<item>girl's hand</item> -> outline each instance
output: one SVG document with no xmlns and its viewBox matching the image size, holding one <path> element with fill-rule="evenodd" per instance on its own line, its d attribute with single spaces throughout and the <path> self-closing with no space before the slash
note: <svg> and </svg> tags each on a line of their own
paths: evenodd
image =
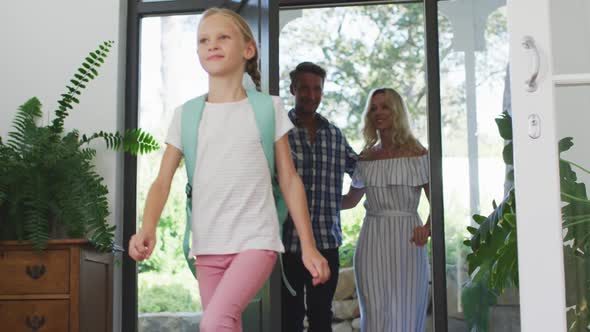
<svg viewBox="0 0 590 332">
<path fill-rule="evenodd" d="M 315 286 L 321 283 L 324 283 L 329 280 L 331 272 L 327 261 L 320 253 L 316 248 L 313 248 L 308 250 L 304 250 L 302 254 L 302 260 L 304 265 L 311 275 L 312 277 L 312 284 Z"/>
<path fill-rule="evenodd" d="M 427 243 L 428 239 L 430 236 L 430 226 L 427 224 L 428 225 L 418 226 L 414 229 L 413 234 L 410 241 L 414 243 L 418 246 L 423 246 Z"/>
<path fill-rule="evenodd" d="M 136 261 L 142 261 L 149 258 L 154 250 L 156 242 L 156 236 L 155 231 L 144 231 L 142 228 L 138 233 L 134 234 L 130 239 L 128 248 L 129 252 L 129 256 Z"/>
</svg>

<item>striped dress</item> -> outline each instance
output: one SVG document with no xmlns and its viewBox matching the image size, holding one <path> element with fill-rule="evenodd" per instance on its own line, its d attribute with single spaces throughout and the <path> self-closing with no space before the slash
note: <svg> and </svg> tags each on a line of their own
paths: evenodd
<svg viewBox="0 0 590 332">
<path fill-rule="evenodd" d="M 421 193 L 421 186 L 429 182 L 428 156 L 408 157 L 380 160 L 359 161 L 353 179 L 353 187 L 366 188 L 366 214 L 359 237 L 354 259 L 354 267 L 361 314 L 361 332 L 424 332 L 428 299 L 429 266 L 426 247 L 419 247 L 410 242 L 414 228 L 422 224 L 417 209 Z"/>
</svg>

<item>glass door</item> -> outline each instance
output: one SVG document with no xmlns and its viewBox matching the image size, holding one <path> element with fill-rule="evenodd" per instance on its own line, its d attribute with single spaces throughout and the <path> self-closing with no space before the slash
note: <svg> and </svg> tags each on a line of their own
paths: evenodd
<svg viewBox="0 0 590 332">
<path fill-rule="evenodd" d="M 438 2 L 438 54 L 440 59 L 441 161 L 443 186 L 444 244 L 444 265 L 442 271 L 446 277 L 446 326 L 448 331 L 520 331 L 518 286 L 511 277 L 518 267 L 516 256 L 516 229 L 504 220 L 512 215 L 513 189 L 510 137 L 503 133 L 509 129 L 511 109 L 508 101 L 510 96 L 508 28 L 507 24 L 508 16 L 505 0 L 453 0 Z M 500 255 L 503 251 L 514 255 Z"/>
<path fill-rule="evenodd" d="M 230 3 L 223 1 L 190 1 L 131 1 L 129 7 L 127 92 L 126 126 L 131 127 L 139 126 L 154 134 L 163 146 L 173 112 L 182 103 L 207 91 L 208 79 L 197 58 L 196 31 L 202 12 L 210 7 L 229 7 L 242 15 L 252 27 L 264 59 L 270 53 L 269 32 L 269 18 L 272 8 L 257 1 Z M 198 284 L 186 266 L 181 245 L 184 232 L 186 175 L 183 164 L 174 178 L 170 194 L 158 225 L 158 243 L 150 260 L 137 264 L 126 257 L 124 261 L 124 296 L 123 331 L 198 330 L 201 308 Z M 125 161 L 125 213 L 124 240 L 125 244 L 140 225 L 143 208 L 148 189 L 157 173 L 163 150 L 159 152 L 135 159 L 129 158 Z M 245 331 L 278 331 L 280 306 L 271 304 L 271 294 L 281 288 L 276 273 L 247 308 L 243 316 L 243 327 Z M 269 65 L 267 60 L 261 64 L 263 87 L 267 91 L 273 83 L 269 81 Z"/>
</svg>

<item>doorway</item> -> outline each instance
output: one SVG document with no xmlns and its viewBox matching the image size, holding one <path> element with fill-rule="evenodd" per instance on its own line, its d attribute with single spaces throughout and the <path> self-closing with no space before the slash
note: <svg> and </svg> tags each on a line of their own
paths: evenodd
<svg viewBox="0 0 590 332">
<path fill-rule="evenodd" d="M 201 12 L 209 6 L 235 6 L 256 29 L 261 47 L 263 90 L 272 94 L 280 94 L 287 106 L 292 105 L 286 74 L 299 61 L 312 60 L 326 66 L 329 73 L 323 107 L 329 118 L 350 136 L 358 152 L 362 146 L 359 133 L 361 112 L 369 89 L 378 86 L 390 86 L 404 92 L 412 118 L 412 128 L 422 143 L 430 149 L 431 187 L 432 203 L 420 205 L 421 216 L 431 213 L 438 222 L 433 225 L 433 241 L 429 244 L 432 260 L 430 330 L 443 331 L 467 331 L 468 318 L 464 310 L 463 287 L 468 281 L 465 270 L 467 227 L 473 225 L 470 215 L 490 213 L 492 199 L 502 200 L 504 186 L 501 153 L 503 142 L 494 132 L 493 119 L 504 107 L 500 101 L 505 89 L 506 58 L 502 57 L 506 23 L 501 1 L 495 1 L 496 8 L 489 8 L 490 1 L 358 1 L 320 2 L 310 1 L 243 1 L 239 3 L 223 1 L 169 1 L 129 2 L 129 53 L 126 127 L 151 127 L 163 136 L 167 129 L 166 118 L 177 105 L 200 92 L 186 87 L 199 86 L 203 75 L 191 49 L 191 32 Z M 149 263 L 137 266 L 126 258 L 124 262 L 124 331 L 137 331 L 138 292 L 162 290 L 155 287 L 168 284 L 180 289 L 182 310 L 198 311 L 197 288 L 181 261 L 170 265 Z M 125 242 L 135 232 L 142 210 L 142 193 L 150 180 L 140 180 L 142 176 L 153 178 L 154 166 L 146 161 L 127 158 L 125 162 Z M 254 331 L 276 331 L 280 323 L 280 278 L 276 272 L 261 293 Z M 181 204 L 169 204 L 169 214 L 162 219 L 162 258 L 179 250 L 177 219 L 183 220 Z M 363 207 L 343 214 L 344 241 L 340 259 L 346 266 L 350 264 L 363 214 Z M 170 201 L 183 202 L 183 182 L 181 170 L 176 177 L 176 187 Z M 179 275 L 166 279 L 148 276 L 157 267 Z M 283 40 L 287 35 L 299 44 L 283 47 Z M 469 32 L 470 23 L 475 34 L 458 38 L 458 32 Z M 303 30 L 316 27 L 311 39 Z M 297 55 L 306 46 L 315 51 Z M 352 26 L 366 28 L 361 35 Z M 171 33 L 174 38 L 163 38 L 163 33 Z M 493 47 L 485 48 L 489 36 Z M 318 24 L 332 24 L 332 30 Z M 475 319 L 487 320 L 488 314 Z M 329 31 L 338 31 L 338 35 L 330 35 Z M 352 316 L 351 329 L 356 326 Z"/>
</svg>

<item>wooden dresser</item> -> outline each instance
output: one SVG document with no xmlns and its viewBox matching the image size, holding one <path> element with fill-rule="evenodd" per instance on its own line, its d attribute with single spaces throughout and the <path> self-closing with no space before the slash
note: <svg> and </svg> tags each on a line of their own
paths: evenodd
<svg viewBox="0 0 590 332">
<path fill-rule="evenodd" d="M 0 241 L 0 331 L 17 332 L 112 332 L 112 283 L 113 255 L 109 253 L 98 253 L 84 240 L 60 240 L 50 241 L 47 249 L 39 252 L 33 251 L 30 245 L 13 241 Z"/>
</svg>

